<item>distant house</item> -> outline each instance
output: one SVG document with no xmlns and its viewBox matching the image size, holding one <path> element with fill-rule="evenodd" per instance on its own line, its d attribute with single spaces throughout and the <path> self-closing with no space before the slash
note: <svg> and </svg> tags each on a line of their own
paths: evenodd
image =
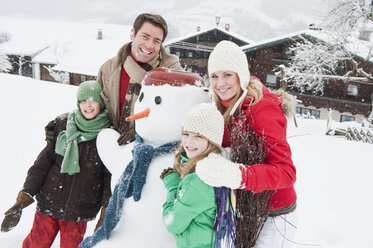
<svg viewBox="0 0 373 248">
<path fill-rule="evenodd" d="M 295 89 L 290 88 L 286 85 L 282 85 L 279 79 L 275 74 L 275 69 L 278 65 L 291 63 L 291 55 L 289 49 L 292 46 L 303 37 L 312 40 L 320 40 L 317 31 L 313 30 L 306 30 L 306 31 L 287 35 L 241 47 L 246 54 L 248 59 L 251 74 L 257 76 L 267 87 L 275 89 L 282 87 L 302 101 L 298 104 L 297 113 L 302 114 L 309 114 L 317 118 L 324 119 L 328 119 L 329 110 L 332 110 L 331 114 L 333 120 L 341 122 L 346 121 L 355 121 L 360 122 L 367 118 L 372 110 L 373 92 L 373 82 L 356 82 L 352 81 L 346 83 L 341 80 L 330 79 L 325 82 L 324 94 L 317 94 L 310 92 L 306 92 L 302 93 Z M 354 58 L 366 72 L 373 74 L 373 61 L 367 61 L 363 59 L 367 55 L 360 51 L 359 54 L 354 54 Z M 344 74 L 348 68 L 341 68 L 340 75 Z"/>
<path fill-rule="evenodd" d="M 50 35 L 47 35 L 43 29 L 40 21 L 32 21 L 29 19 L 22 19 L 1 17 L 0 20 L 0 28 L 2 32 L 2 38 L 0 38 L 0 50 L 7 55 L 13 68 L 9 73 L 29 77 L 35 77 L 34 63 L 32 62 L 33 58 L 42 52 L 50 46 L 52 40 Z"/>
<path fill-rule="evenodd" d="M 31 77 L 42 80 L 57 82 L 57 80 L 51 76 L 50 71 L 67 74 L 69 79 L 67 83 L 77 85 L 86 80 L 95 80 L 100 66 L 108 59 L 116 55 L 117 52 L 124 43 L 129 41 L 129 34 L 132 26 L 108 24 L 102 24 L 46 21 L 29 19 L 5 18 L 0 18 L 0 26 L 6 27 L 6 31 L 10 34 L 10 38 L 0 44 L 0 48 L 10 59 L 13 65 L 13 71 L 9 73 L 17 74 L 21 71 L 20 75 Z M 22 70 L 19 70 L 19 61 L 22 62 Z"/>
<path fill-rule="evenodd" d="M 110 25 L 106 24 L 102 30 L 96 30 L 92 32 L 98 36 L 92 36 L 82 37 L 79 39 L 70 40 L 65 47 L 66 52 L 60 62 L 53 68 L 55 71 L 68 72 L 70 76 L 70 84 L 78 85 L 82 82 L 88 80 L 95 80 L 100 67 L 102 64 L 112 57 L 116 56 L 118 51 L 123 44 L 129 41 L 129 35 L 131 28 L 130 26 L 116 25 Z"/>
<path fill-rule="evenodd" d="M 8 59 L 12 66 L 12 70 L 11 70 L 7 73 L 11 74 L 20 75 L 22 76 L 35 78 L 35 70 L 33 62 L 33 58 L 43 51 L 49 47 L 45 46 L 47 47 L 41 47 L 39 46 L 24 50 L 10 49 L 10 48 L 6 42 L 2 44 L 0 44 L 0 48 L 3 52 L 4 54 L 8 56 Z"/>
<path fill-rule="evenodd" d="M 77 58 L 71 62 L 69 67 L 64 66 L 71 55 L 72 56 L 77 56 L 77 53 L 72 54 L 68 52 L 62 56 L 57 58 L 56 53 L 56 44 L 52 44 L 52 45 L 38 55 L 33 58 L 32 62 L 35 69 L 34 78 L 39 79 L 45 81 L 58 82 L 58 80 L 51 75 L 51 71 L 58 73 L 67 73 L 68 83 L 74 85 L 78 85 L 82 82 L 89 80 L 95 80 L 98 72 L 97 66 L 89 72 L 83 67 L 85 66 L 80 66 L 80 70 L 76 68 L 76 63 L 85 63 L 81 61 L 83 60 Z M 76 41 L 71 41 L 71 40 L 63 44 L 59 44 L 59 46 L 63 46 L 66 51 L 69 51 L 76 48 Z M 79 58 L 79 51 L 78 56 Z"/>
<path fill-rule="evenodd" d="M 241 36 L 237 34 L 232 33 L 228 24 L 227 24 L 224 29 L 219 27 L 212 28 L 202 31 L 198 26 L 196 32 L 188 35 L 172 39 L 165 42 L 164 45 L 168 50 L 172 54 L 174 54 L 180 58 L 180 63 L 186 70 L 198 73 L 202 76 L 206 75 L 207 71 L 207 63 L 209 56 L 211 52 L 218 42 L 225 40 L 229 40 L 235 43 L 239 46 L 247 45 L 253 43 L 253 41 Z"/>
<path fill-rule="evenodd" d="M 79 24 L 74 27 L 75 32 L 80 32 L 79 36 L 73 35 L 58 43 L 46 50 L 33 60 L 34 63 L 40 64 L 40 79 L 43 80 L 55 81 L 50 75 L 50 74 L 46 67 L 50 67 L 56 72 L 69 74 L 69 84 L 77 85 L 87 80 L 96 80 L 100 66 L 110 58 L 115 56 L 122 45 L 129 41 L 130 26 L 105 24 Z M 56 50 L 59 50 L 57 59 L 56 57 Z"/>
</svg>

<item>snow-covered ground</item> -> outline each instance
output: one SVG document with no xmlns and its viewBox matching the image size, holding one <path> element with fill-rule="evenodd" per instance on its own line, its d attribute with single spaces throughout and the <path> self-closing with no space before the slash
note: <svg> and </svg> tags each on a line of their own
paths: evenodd
<svg viewBox="0 0 373 248">
<path fill-rule="evenodd" d="M 297 168 L 297 179 L 296 188 L 298 195 L 298 232 L 294 242 L 300 243 L 296 247 L 326 247 L 330 248 L 373 247 L 373 240 L 371 236 L 373 213 L 373 200 L 369 193 L 373 187 L 372 145 L 349 141 L 336 137 L 324 135 L 326 125 L 326 121 L 297 119 L 299 127 L 295 129 L 293 120 L 289 120 L 288 140 L 292 148 L 294 162 Z M 21 188 L 28 169 L 45 144 L 43 127 L 57 115 L 71 110 L 76 107 L 75 100 L 76 86 L 64 85 L 5 74 L 0 74 L 0 86 L 2 90 L 0 101 L 3 111 L 0 123 L 0 163 L 2 171 L 0 175 L 0 213 L 4 213 L 13 204 L 18 192 Z M 20 223 L 14 229 L 7 233 L 0 233 L 0 247 L 5 248 L 21 247 L 21 243 L 31 229 L 35 207 L 35 203 L 24 210 Z M 96 221 L 88 223 L 87 236 L 92 234 Z M 52 247 L 59 247 L 59 236 Z M 142 238 L 140 229 L 138 235 Z"/>
</svg>

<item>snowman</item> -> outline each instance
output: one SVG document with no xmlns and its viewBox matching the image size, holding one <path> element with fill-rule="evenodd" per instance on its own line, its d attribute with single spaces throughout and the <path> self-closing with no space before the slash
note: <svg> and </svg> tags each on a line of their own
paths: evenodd
<svg viewBox="0 0 373 248">
<path fill-rule="evenodd" d="M 128 117 L 128 121 L 136 120 L 136 141 L 124 146 L 118 146 L 116 141 L 120 134 L 112 129 L 104 129 L 97 138 L 97 145 L 100 157 L 113 175 L 112 182 L 117 182 L 107 210 L 104 223 L 92 236 L 87 238 L 81 243 L 80 247 L 84 248 L 93 246 L 98 247 L 144 247 L 161 248 L 176 247 L 176 242 L 172 235 L 166 230 L 162 220 L 162 206 L 166 199 L 167 192 L 159 177 L 164 168 L 172 167 L 174 158 L 174 151 L 179 144 L 181 136 L 181 124 L 184 116 L 188 109 L 201 102 L 208 102 L 210 98 L 208 91 L 204 86 L 204 81 L 197 75 L 192 73 L 159 68 L 150 71 L 143 81 L 142 88 L 134 108 L 135 115 Z"/>
</svg>

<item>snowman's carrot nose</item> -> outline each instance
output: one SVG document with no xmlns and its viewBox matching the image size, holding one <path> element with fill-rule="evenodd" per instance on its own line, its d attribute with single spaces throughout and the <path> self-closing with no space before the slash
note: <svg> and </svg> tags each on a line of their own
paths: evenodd
<svg viewBox="0 0 373 248">
<path fill-rule="evenodd" d="M 130 121 L 137 120 L 143 118 L 148 117 L 149 113 L 150 113 L 150 109 L 148 108 L 143 111 L 133 115 L 129 116 L 124 120 L 126 121 Z"/>
</svg>

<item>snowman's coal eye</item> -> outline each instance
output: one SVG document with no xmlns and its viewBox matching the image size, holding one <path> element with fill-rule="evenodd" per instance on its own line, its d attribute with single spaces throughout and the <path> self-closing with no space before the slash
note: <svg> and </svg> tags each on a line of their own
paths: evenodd
<svg viewBox="0 0 373 248">
<path fill-rule="evenodd" d="M 141 102 L 143 100 L 144 94 L 143 92 L 142 92 L 139 97 L 139 102 Z"/>
<path fill-rule="evenodd" d="M 154 99 L 156 104 L 158 105 L 162 102 L 162 98 L 160 96 L 156 96 L 155 99 Z"/>
</svg>

